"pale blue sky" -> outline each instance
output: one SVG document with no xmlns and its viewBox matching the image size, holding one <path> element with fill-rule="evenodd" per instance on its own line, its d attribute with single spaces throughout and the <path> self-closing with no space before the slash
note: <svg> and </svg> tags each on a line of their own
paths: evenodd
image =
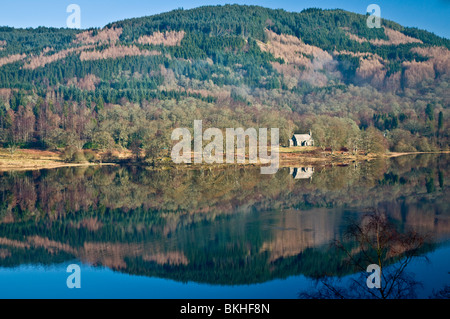
<svg viewBox="0 0 450 319">
<path fill-rule="evenodd" d="M 271 8 L 281 8 L 286 10 L 299 12 L 305 8 L 313 7 L 328 8 L 339 8 L 358 13 L 364 14 L 368 5 L 374 3 L 380 5 L 382 18 L 386 18 L 397 22 L 405 26 L 417 27 L 433 32 L 438 35 L 450 38 L 450 0 L 411 0 L 407 1 L 399 0 L 325 0 L 321 1 L 313 0 L 231 0 L 225 1 L 215 0 L 189 0 L 185 1 L 173 0 L 156 1 L 152 0 L 145 1 L 141 0 L 86 0 L 0 0 L 0 26 L 29 27 L 47 26 L 51 27 L 65 27 L 68 14 L 65 10 L 70 3 L 78 4 L 81 8 L 81 28 L 102 27 L 111 22 L 128 18 L 150 15 L 168 11 L 181 7 L 188 9 L 200 6 L 232 3 L 254 5 L 259 5 Z"/>
</svg>

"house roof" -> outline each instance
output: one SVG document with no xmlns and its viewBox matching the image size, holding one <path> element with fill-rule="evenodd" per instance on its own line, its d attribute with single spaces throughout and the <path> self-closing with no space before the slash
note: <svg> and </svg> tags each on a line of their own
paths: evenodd
<svg viewBox="0 0 450 319">
<path fill-rule="evenodd" d="M 311 140 L 313 138 L 308 134 L 294 134 L 295 139 L 298 140 L 303 141 L 307 140 Z"/>
</svg>

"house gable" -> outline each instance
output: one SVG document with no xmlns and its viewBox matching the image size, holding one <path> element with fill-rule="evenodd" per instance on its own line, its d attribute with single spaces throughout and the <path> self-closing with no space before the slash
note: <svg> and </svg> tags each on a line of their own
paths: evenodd
<svg viewBox="0 0 450 319">
<path fill-rule="evenodd" d="M 312 138 L 311 133 L 309 134 L 294 134 L 292 138 L 289 141 L 290 146 L 312 146 L 314 145 L 314 141 Z"/>
</svg>

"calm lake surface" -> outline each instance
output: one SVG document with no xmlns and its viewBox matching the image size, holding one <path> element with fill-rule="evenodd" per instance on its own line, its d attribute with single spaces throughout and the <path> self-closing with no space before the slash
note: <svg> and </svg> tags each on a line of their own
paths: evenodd
<svg viewBox="0 0 450 319">
<path fill-rule="evenodd" d="M 223 170 L 197 170 L 175 169 L 156 171 L 135 167 L 91 167 L 0 173 L 0 298 L 296 298 L 323 294 L 323 281 L 347 290 L 358 282 L 364 288 L 368 273 L 352 265 L 347 256 L 359 256 L 361 250 L 358 244 L 345 236 L 350 226 L 358 223 L 365 213 L 374 212 L 383 215 L 399 234 L 421 236 L 423 242 L 405 268 L 403 286 L 396 298 L 429 298 L 450 288 L 450 224 L 448 154 L 423 154 L 342 166 L 283 168 L 274 175 L 261 175 L 259 168 L 230 168 Z M 69 289 L 66 282 L 69 274 L 66 270 L 72 263 L 81 267 L 81 289 Z M 391 258 L 386 263 L 386 272 L 401 264 L 402 260 L 394 258 L 403 251 L 393 244 Z M 345 243 L 346 250 L 338 249 L 336 242 Z M 371 296 L 361 291 L 361 299 Z"/>
</svg>

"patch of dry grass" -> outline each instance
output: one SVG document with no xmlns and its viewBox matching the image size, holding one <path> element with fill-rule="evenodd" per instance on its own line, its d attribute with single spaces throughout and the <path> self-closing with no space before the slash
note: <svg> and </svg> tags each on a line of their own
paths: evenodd
<svg viewBox="0 0 450 319">
<path fill-rule="evenodd" d="M 92 163 L 78 163 L 76 164 L 63 162 L 60 157 L 60 152 L 52 151 L 47 151 L 28 149 L 18 150 L 12 154 L 6 149 L 0 148 L 0 171 L 8 171 L 31 170 L 54 168 L 63 167 L 78 166 L 95 165 Z"/>
</svg>

